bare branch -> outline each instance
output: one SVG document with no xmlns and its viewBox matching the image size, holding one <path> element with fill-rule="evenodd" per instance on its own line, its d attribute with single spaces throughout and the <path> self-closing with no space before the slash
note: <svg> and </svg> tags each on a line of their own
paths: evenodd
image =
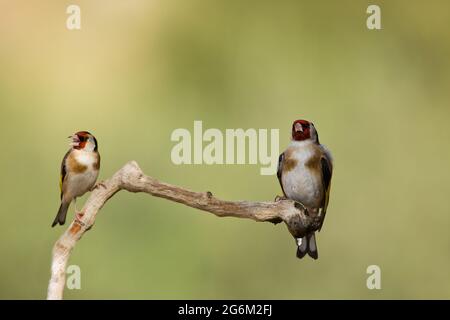
<svg viewBox="0 0 450 320">
<path fill-rule="evenodd" d="M 154 196 L 163 198 L 211 213 L 220 217 L 231 217 L 251 219 L 257 221 L 267 221 L 275 223 L 284 221 L 292 235 L 296 237 L 301 237 L 309 231 L 317 230 L 320 220 L 316 215 L 308 215 L 302 206 L 289 200 L 284 200 L 272 202 L 226 201 L 215 198 L 210 192 L 195 192 L 159 181 L 144 174 L 135 161 L 130 161 L 100 186 L 94 190 L 86 202 L 82 211 L 84 214 L 80 220 L 74 220 L 69 227 L 54 245 L 52 255 L 51 276 L 48 288 L 47 299 L 62 299 L 65 283 L 65 273 L 68 260 L 73 249 L 84 233 L 93 226 L 97 214 L 106 202 L 117 192 L 121 190 L 126 190 L 130 192 L 144 192 Z"/>
</svg>

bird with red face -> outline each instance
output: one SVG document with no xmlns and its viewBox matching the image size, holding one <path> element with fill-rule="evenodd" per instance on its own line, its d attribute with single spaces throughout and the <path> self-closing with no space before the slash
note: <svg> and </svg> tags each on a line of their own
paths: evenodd
<svg viewBox="0 0 450 320">
<path fill-rule="evenodd" d="M 71 148 L 64 156 L 61 166 L 60 184 L 61 196 L 61 205 L 52 225 L 53 228 L 56 224 L 64 225 L 68 209 L 72 201 L 76 202 L 76 198 L 83 195 L 94 188 L 99 173 L 100 165 L 100 158 L 97 141 L 93 135 L 86 131 L 80 131 L 68 137 L 71 139 Z M 79 214 L 75 208 L 76 214 Z"/>
<path fill-rule="evenodd" d="M 306 120 L 295 120 L 292 126 L 292 135 L 290 144 L 284 152 L 280 155 L 277 174 L 283 193 L 285 197 L 299 203 L 309 211 L 318 213 L 321 219 L 319 230 L 321 229 L 325 216 L 328 204 L 333 166 L 331 153 L 325 146 L 320 144 L 318 134 L 313 124 Z M 304 235 L 294 235 L 297 243 L 297 257 L 301 259 L 307 254 L 314 259 L 318 259 L 318 251 L 314 231 Z"/>
</svg>

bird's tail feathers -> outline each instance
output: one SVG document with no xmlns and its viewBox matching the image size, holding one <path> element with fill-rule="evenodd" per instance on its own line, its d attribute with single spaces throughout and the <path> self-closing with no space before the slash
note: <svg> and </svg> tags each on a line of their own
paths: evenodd
<svg viewBox="0 0 450 320">
<path fill-rule="evenodd" d="M 63 200 L 61 203 L 60 207 L 56 216 L 52 224 L 52 228 L 53 227 L 59 223 L 60 225 L 64 225 L 66 219 L 66 215 L 70 204 L 70 202 L 68 203 Z"/>
<path fill-rule="evenodd" d="M 296 257 L 300 259 L 304 257 L 307 254 L 314 259 L 318 259 L 318 253 L 316 241 L 315 237 L 315 233 L 314 232 L 308 234 L 302 238 L 297 238 L 297 245 L 298 245 Z"/>
</svg>

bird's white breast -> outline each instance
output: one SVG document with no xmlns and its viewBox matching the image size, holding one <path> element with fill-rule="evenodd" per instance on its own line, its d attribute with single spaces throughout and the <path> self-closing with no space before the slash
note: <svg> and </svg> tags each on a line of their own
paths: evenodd
<svg viewBox="0 0 450 320">
<path fill-rule="evenodd" d="M 74 156 L 76 160 L 79 164 L 87 167 L 90 168 L 96 163 L 97 159 L 96 154 L 92 152 L 89 152 L 81 150 L 74 150 Z"/>
<path fill-rule="evenodd" d="M 99 160 L 96 154 L 92 152 L 88 152 L 81 150 L 74 150 L 73 156 L 77 163 L 82 166 L 86 166 L 86 170 L 77 173 L 75 172 L 69 172 L 67 178 L 67 193 L 73 197 L 77 197 L 81 196 L 88 191 L 94 186 L 98 176 L 99 172 L 93 165 Z"/>
<path fill-rule="evenodd" d="M 301 202 L 307 207 L 316 208 L 320 207 L 324 194 L 323 185 L 321 179 L 320 166 L 320 155 L 318 158 L 318 153 L 320 153 L 319 146 L 312 142 L 308 141 L 299 142 L 297 141 L 293 141 L 285 152 L 284 168 L 288 167 L 291 170 L 284 169 L 282 175 L 283 188 L 286 195 L 289 199 Z M 288 164 L 296 163 L 294 167 L 290 168 Z M 314 161 L 319 161 L 315 166 Z"/>
</svg>

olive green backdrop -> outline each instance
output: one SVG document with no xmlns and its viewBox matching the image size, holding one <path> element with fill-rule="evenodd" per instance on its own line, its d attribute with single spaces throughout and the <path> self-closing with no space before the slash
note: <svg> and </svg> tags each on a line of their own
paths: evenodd
<svg viewBox="0 0 450 320">
<path fill-rule="evenodd" d="M 66 137 L 78 130 L 89 130 L 97 136 L 102 159 L 100 179 L 108 178 L 128 160 L 136 160 L 146 173 L 168 182 L 200 191 L 209 190 L 223 199 L 272 200 L 280 191 L 276 176 L 260 176 L 259 165 L 175 166 L 170 160 L 170 133 L 178 127 L 192 129 L 193 120 L 202 120 L 205 128 L 280 128 L 280 151 L 288 145 L 291 122 L 299 117 L 313 120 L 323 142 L 334 152 L 335 164 L 330 204 L 324 228 L 318 236 L 319 261 L 295 259 L 296 245 L 284 226 L 230 218 L 221 218 L 174 203 L 142 194 L 119 193 L 106 204 L 93 227 L 75 248 L 69 263 L 81 266 L 82 290 L 65 290 L 66 299 L 97 298 L 153 299 L 172 298 L 258 298 L 269 299 L 350 298 L 450 298 L 449 172 L 450 4 L 446 1 L 83 1 L 0 1 L 0 260 L 0 298 L 43 299 L 46 295 L 52 245 L 66 228 L 49 228 L 59 206 L 59 164 L 68 147 Z M 82 29 L 76 32 L 65 29 L 67 5 L 78 4 L 81 8 Z M 371 31 L 366 28 L 367 5 L 379 4 L 382 11 L 382 31 Z M 366 268 L 375 263 L 382 271 L 382 290 L 368 290 Z"/>
</svg>

